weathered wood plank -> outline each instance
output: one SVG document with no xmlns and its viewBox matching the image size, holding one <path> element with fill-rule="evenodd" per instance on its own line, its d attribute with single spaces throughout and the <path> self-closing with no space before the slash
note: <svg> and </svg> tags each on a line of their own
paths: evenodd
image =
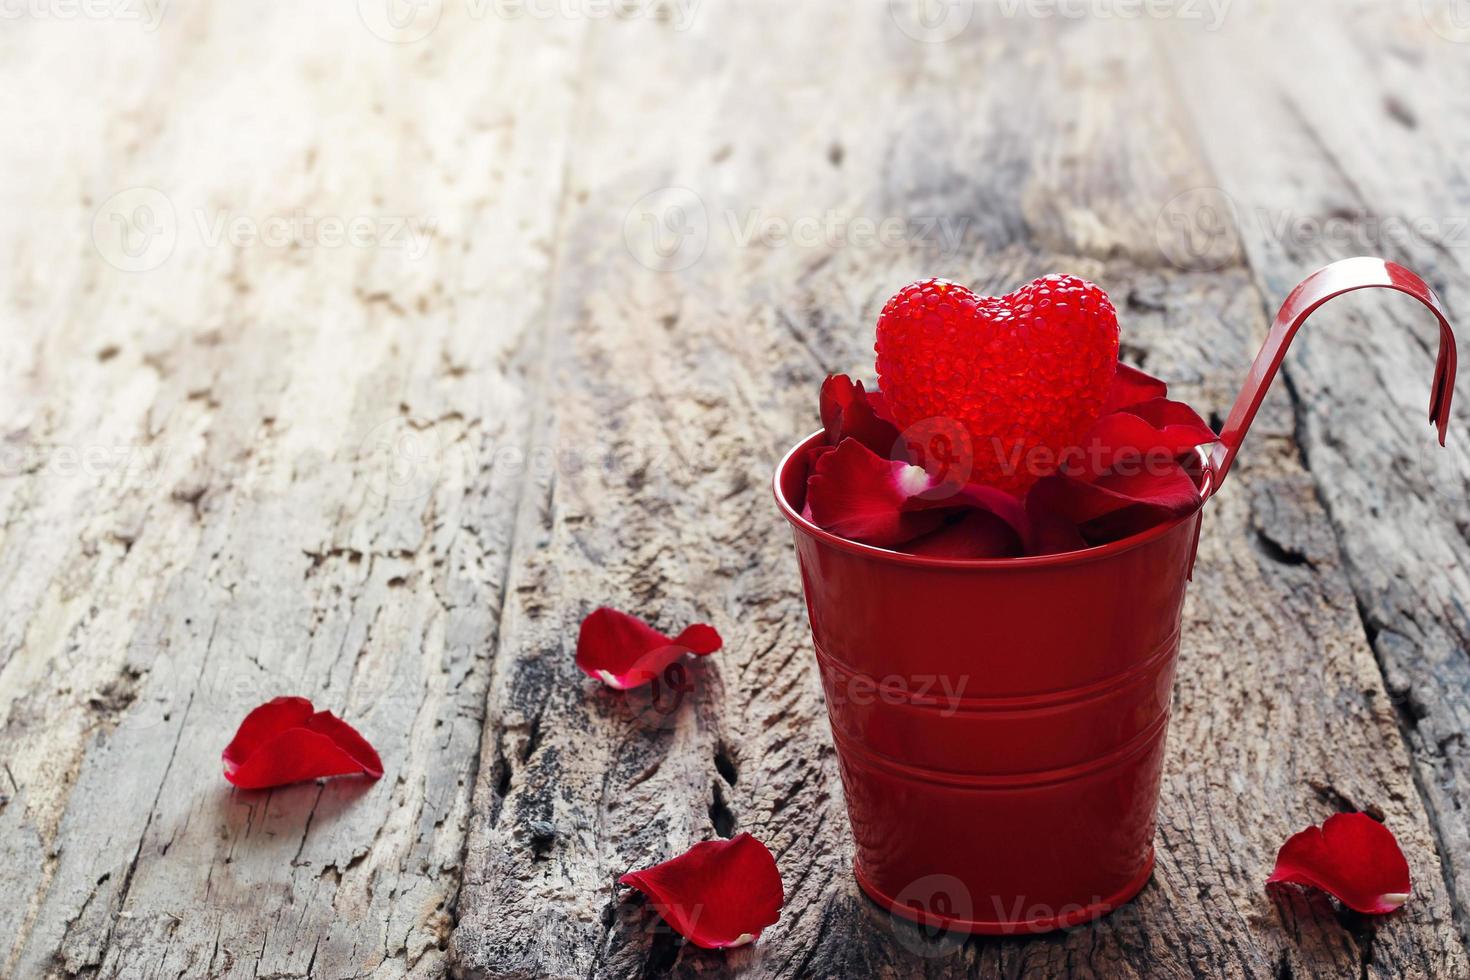
<svg viewBox="0 0 1470 980">
<path fill-rule="evenodd" d="M 1264 290 L 1276 290 L 1323 261 L 1354 254 L 1380 254 L 1403 262 L 1429 279 L 1464 324 L 1470 290 L 1470 203 L 1462 163 L 1470 149 L 1467 47 L 1449 9 L 1434 5 L 1369 7 L 1353 18 L 1317 17 L 1319 6 L 1283 8 L 1269 25 L 1233 25 L 1220 44 L 1198 44 L 1177 66 L 1201 125 L 1202 139 L 1222 179 L 1212 197 L 1231 206 L 1256 279 Z M 1296 434 L 1336 533 L 1365 627 L 1384 673 L 1437 834 L 1437 848 L 1462 912 L 1470 908 L 1470 756 L 1463 735 L 1470 723 L 1470 623 L 1465 608 L 1470 591 L 1470 457 L 1465 446 L 1465 384 L 1446 450 L 1435 446 L 1423 417 L 1438 327 L 1392 297 L 1369 297 L 1323 310 L 1302 337 L 1285 370 L 1297 410 Z M 1243 28 L 1252 27 L 1250 44 L 1240 40 Z"/>
<path fill-rule="evenodd" d="M 1139 901 L 1111 919 L 1064 936 L 935 948 L 867 903 L 849 880 L 851 848 L 787 537 L 763 487 L 778 453 L 811 425 L 817 381 L 827 370 L 867 371 L 872 320 L 888 292 L 917 275 L 940 274 L 996 290 L 1060 267 L 1099 279 L 1125 309 L 1126 350 L 1199 406 L 1226 409 L 1264 327 L 1265 299 L 1243 265 L 1197 274 L 1167 264 L 1179 230 L 1157 220 L 1166 201 L 1190 187 L 1215 184 L 1160 60 L 1140 26 L 985 20 L 942 45 L 912 41 L 882 9 L 833 18 L 805 3 L 774 17 L 758 7 L 706 9 L 687 34 L 635 23 L 593 33 L 570 186 L 551 324 L 554 391 L 538 448 L 577 460 L 548 472 L 524 512 L 489 707 L 453 964 L 465 976 L 799 975 L 1448 976 L 1470 969 L 1398 723 L 1361 624 L 1335 535 L 1293 444 L 1291 402 L 1278 391 L 1257 423 L 1250 453 L 1210 512 L 1188 616 L 1159 831 L 1159 868 Z M 710 955 L 680 945 L 614 881 L 620 872 L 671 856 L 697 840 L 747 829 L 771 844 L 787 882 L 788 908 L 754 949 Z M 1380 809 L 1406 846 L 1417 896 L 1404 913 L 1374 923 L 1335 914 L 1323 897 L 1262 889 L 1276 847 L 1289 833 L 1346 805 Z M 603 601 L 641 611 L 670 629 L 698 617 L 721 627 L 728 649 L 692 667 L 695 690 L 669 710 L 602 691 L 576 673 L 571 652 L 579 617 Z M 739 245 L 744 220 L 819 218 L 830 209 L 845 217 L 961 220 L 959 248 L 908 237 L 869 248 L 840 233 L 833 242 Z M 664 274 L 641 267 L 627 252 L 626 219 L 640 219 L 644 195 L 673 185 L 697 195 L 662 197 L 708 236 L 697 262 L 671 238 Z"/>
<path fill-rule="evenodd" d="M 580 24 L 476 20 L 448 9 L 431 45 L 398 47 L 369 32 L 351 3 L 331 9 L 280 4 L 172 8 L 154 34 L 117 22 L 6 20 L 6 103 L 26 102 L 4 137 L 14 185 L 5 281 L 5 448 L 23 463 L 0 478 L 0 886 L 0 975 L 426 977 L 443 974 L 515 508 L 525 470 L 497 450 L 523 441 L 533 404 L 542 297 L 531 285 L 548 275 Z M 219 778 L 219 751 L 247 709 L 280 693 L 305 694 L 359 726 L 383 752 L 386 779 L 235 793 Z M 153 188 L 116 213 L 125 220 L 159 219 L 176 239 L 171 253 L 120 252 L 105 201 L 128 187 Z M 307 219 L 278 240 L 216 240 L 223 220 L 270 234 L 272 218 Z M 329 239 L 328 220 L 366 221 L 367 239 Z M 73 93 L 55 80 L 80 65 L 95 82 Z M 108 466 L 86 464 L 86 450 L 101 449 Z"/>
<path fill-rule="evenodd" d="M 0 885 L 0 974 L 433 976 L 445 970 L 465 824 L 475 831 L 452 960 L 464 974 L 1043 975 L 1460 975 L 1467 969 L 1439 860 L 1456 870 L 1457 711 L 1424 694 L 1396 701 L 1421 723 L 1407 729 L 1436 824 L 1427 819 L 1357 610 L 1364 609 L 1394 690 L 1429 691 L 1424 662 L 1457 684 L 1451 612 L 1424 626 L 1421 599 L 1395 589 L 1353 537 L 1377 461 L 1333 441 L 1365 380 L 1327 351 L 1304 354 L 1297 405 L 1278 393 L 1208 522 L 1181 669 L 1154 884 L 1123 914 L 1065 937 L 933 947 L 873 908 L 849 883 L 850 846 L 786 534 L 763 489 L 776 454 L 811 423 L 814 384 L 826 370 L 866 371 L 876 307 L 903 280 L 939 272 L 995 290 L 1058 267 L 1097 277 L 1125 304 L 1129 351 L 1202 407 L 1227 405 L 1267 312 L 1311 251 L 1198 273 L 1160 264 L 1183 246 L 1155 219 L 1177 192 L 1200 186 L 1252 187 L 1286 170 L 1294 195 L 1332 185 L 1331 158 L 1377 201 L 1397 201 L 1351 140 L 1357 120 L 1333 118 L 1325 155 L 1292 144 L 1266 168 L 1224 143 L 1273 119 L 1274 75 L 1254 94 L 1230 71 L 1259 39 L 1221 34 L 1201 76 L 1247 106 L 1200 136 L 1139 26 L 978 20 L 946 45 L 915 42 L 882 7 L 854 13 L 805 3 L 798 12 L 745 4 L 652 23 L 503 22 L 452 9 L 426 43 L 390 46 L 364 33 L 352 10 L 182 8 L 153 35 L 124 24 L 19 22 L 5 34 L 13 234 L 4 240 L 5 449 L 22 448 L 0 480 Z M 757 948 L 720 957 L 682 948 L 612 880 L 701 838 L 747 828 L 773 844 L 792 903 Z M 283 689 L 310 694 L 368 730 L 390 764 L 384 783 L 231 795 L 215 776 L 218 748 L 244 709 Z M 1259 885 L 1284 835 L 1345 805 L 1379 807 L 1409 850 L 1418 894 L 1403 914 L 1376 922 L 1336 916 L 1320 897 L 1268 896 Z M 712 618 L 731 641 L 675 706 L 630 702 L 584 683 L 569 660 L 577 619 L 601 600 L 647 611 L 666 625 Z M 405 215 L 437 221 L 430 251 L 203 246 L 196 214 L 263 218 L 299 206 L 314 216 Z M 180 221 L 176 251 L 155 270 L 125 275 L 90 251 L 91 219 L 112 192 L 141 183 L 166 190 Z M 1392 57 L 1360 53 L 1356 86 L 1390 78 L 1389 119 L 1456 118 L 1455 93 L 1420 78 L 1453 60 L 1394 21 Z M 628 255 L 654 260 L 638 198 L 672 184 L 698 191 L 709 242 L 692 267 L 658 275 Z M 1451 538 L 1458 511 L 1428 504 L 1420 477 L 1414 510 L 1372 539 L 1379 549 L 1421 524 Z M 591 32 L 564 216 L 560 177 L 582 30 Z M 56 62 L 93 64 L 106 99 L 70 99 L 53 88 Z M 1313 77 L 1352 53 L 1347 37 L 1330 33 L 1305 55 Z M 1443 130 L 1407 156 L 1447 174 L 1456 132 Z M 1418 413 L 1425 355 L 1406 345 L 1399 356 Z M 874 242 L 844 217 L 918 222 Z M 1411 260 L 1461 290 L 1457 263 L 1409 251 Z M 1398 213 L 1431 213 L 1443 182 L 1419 186 Z M 746 240 L 769 217 L 789 221 L 798 241 Z M 1464 562 L 1457 552 L 1441 606 L 1453 612 Z M 1292 445 L 1299 431 L 1314 468 L 1307 474 Z M 498 604 L 513 560 L 502 642 Z"/>
</svg>

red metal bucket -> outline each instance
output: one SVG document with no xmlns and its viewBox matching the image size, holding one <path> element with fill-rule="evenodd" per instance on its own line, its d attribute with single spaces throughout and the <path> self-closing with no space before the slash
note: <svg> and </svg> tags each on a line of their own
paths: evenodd
<svg viewBox="0 0 1470 980">
<path fill-rule="evenodd" d="M 855 874 L 863 890 L 882 906 L 927 926 L 977 933 L 1039 932 L 1086 922 L 1129 900 L 1146 884 L 1153 865 L 1153 833 L 1183 605 L 1202 516 L 1201 511 L 1120 541 L 1069 554 L 997 560 L 958 560 L 903 554 L 842 539 L 802 518 L 806 451 L 823 437 L 817 432 L 788 453 L 775 472 L 775 499 L 795 531 L 798 560 L 856 847 Z M 1303 283 L 1286 302 L 1212 454 L 1202 460 L 1201 498 L 1216 492 L 1297 327 L 1326 299 L 1357 287 L 1382 286 L 1413 294 L 1440 317 L 1442 343 L 1430 411 L 1443 436 L 1455 372 L 1454 339 L 1434 294 L 1414 274 L 1378 259 L 1354 259 L 1328 267 Z"/>
<path fill-rule="evenodd" d="M 822 437 L 818 432 L 787 455 L 777 471 L 777 500 L 793 526 L 810 621 L 857 850 L 855 873 L 864 890 L 882 905 L 925 924 L 976 932 L 1042 931 L 1086 921 L 1131 898 L 1146 882 L 1153 862 L 1153 827 L 1185 588 L 1200 512 L 1116 544 L 1065 555 L 999 560 L 953 560 L 899 554 L 841 539 L 800 518 L 804 451 Z"/>
</svg>

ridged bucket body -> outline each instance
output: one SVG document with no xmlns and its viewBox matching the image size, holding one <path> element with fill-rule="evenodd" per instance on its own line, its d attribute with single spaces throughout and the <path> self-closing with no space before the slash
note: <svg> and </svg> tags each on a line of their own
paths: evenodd
<svg viewBox="0 0 1470 980">
<path fill-rule="evenodd" d="M 1119 542 L 1067 555 L 992 561 L 935 559 L 898 554 L 842 540 L 801 519 L 791 502 L 800 500 L 803 453 L 815 436 L 786 457 L 776 475 L 777 499 L 791 524 L 856 847 L 855 876 L 868 895 L 896 913 L 930 925 L 981 933 L 1038 932 L 1087 921 L 1130 899 L 1146 883 L 1152 867 L 1154 823 L 1185 589 L 1199 528 L 1200 513 Z"/>
</svg>

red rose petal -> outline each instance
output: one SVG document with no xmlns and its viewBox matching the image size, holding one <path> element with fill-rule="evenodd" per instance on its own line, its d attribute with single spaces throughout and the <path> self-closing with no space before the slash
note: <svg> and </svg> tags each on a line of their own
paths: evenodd
<svg viewBox="0 0 1470 980">
<path fill-rule="evenodd" d="M 1119 410 L 1142 418 L 1159 428 L 1171 426 L 1189 426 L 1190 432 L 1200 440 L 1188 445 L 1196 445 L 1215 440 L 1219 437 L 1198 414 L 1190 406 L 1183 402 L 1160 397 L 1129 405 Z"/>
<path fill-rule="evenodd" d="M 861 382 L 855 382 L 845 375 L 828 376 L 821 388 L 819 400 L 820 415 L 828 445 L 836 447 L 844 438 L 854 438 L 878 455 L 886 458 L 892 456 L 899 439 L 899 431 L 893 423 L 880 415 L 878 409 L 887 409 L 881 398 L 876 392 L 869 396 Z"/>
<path fill-rule="evenodd" d="M 376 751 L 355 729 L 328 711 L 315 712 L 310 701 L 297 697 L 281 697 L 250 711 L 222 755 L 226 780 L 243 789 L 262 789 L 333 776 L 366 775 L 376 780 L 383 774 L 382 763 Z"/>
<path fill-rule="evenodd" d="M 1139 417 L 1160 432 L 1160 439 L 1152 448 L 1173 450 L 1178 456 L 1196 447 L 1218 441 L 1219 435 L 1186 403 L 1159 398 L 1135 404 L 1121 410 L 1122 414 Z"/>
<path fill-rule="evenodd" d="M 730 948 L 753 942 L 765 927 L 777 922 L 784 899 L 783 882 L 773 857 L 766 846 L 746 832 L 731 839 L 701 842 L 680 856 L 644 870 L 626 873 L 618 881 L 640 890 L 667 923 L 697 946 L 710 949 Z"/>
<path fill-rule="evenodd" d="M 1068 467 L 1070 474 L 1086 480 L 1105 474 L 1127 460 L 1140 460 L 1145 464 L 1179 457 L 1204 444 L 1215 442 L 1219 438 L 1188 405 L 1163 399 L 1154 399 L 1104 416 L 1098 420 Z"/>
<path fill-rule="evenodd" d="M 898 461 L 881 458 L 857 440 L 850 437 L 814 463 L 807 489 L 806 504 L 816 525 L 850 539 L 881 547 L 891 547 L 933 530 L 943 522 L 943 514 L 904 509 L 905 502 L 932 487 L 932 481 L 923 468 Z"/>
<path fill-rule="evenodd" d="M 252 710 L 240 724 L 234 737 L 224 751 L 223 756 L 226 766 L 232 768 L 255 753 L 260 746 L 282 731 L 303 726 L 314 712 L 314 707 L 308 699 L 299 697 L 278 697 Z"/>
<path fill-rule="evenodd" d="M 1274 868 L 1266 883 L 1290 883 L 1319 888 L 1333 895 L 1351 909 L 1367 914 L 1384 914 L 1400 908 L 1410 895 L 1411 888 L 1408 864 L 1393 834 L 1387 827 L 1363 813 L 1341 813 L 1328 818 L 1320 828 L 1312 826 L 1290 837 L 1279 850 Z"/>
<path fill-rule="evenodd" d="M 1145 505 L 1131 505 L 1111 512 L 1078 527 L 1079 534 L 1092 546 L 1120 540 L 1149 530 L 1170 518 L 1169 512 Z"/>
<path fill-rule="evenodd" d="M 799 470 L 797 477 L 798 483 L 798 488 L 791 501 L 793 505 L 799 508 L 802 518 L 811 521 L 810 509 L 806 502 L 806 495 L 807 481 L 817 460 L 829 453 L 834 451 L 834 447 L 823 444 L 819 444 L 810 447 L 798 458 L 797 463 Z"/>
<path fill-rule="evenodd" d="M 1140 505 L 1154 510 L 1158 518 L 1185 514 L 1198 507 L 1201 501 L 1197 486 L 1186 470 L 1173 460 L 1149 460 L 1138 472 L 1106 474 L 1091 482 L 1060 475 L 1045 478 L 1037 483 L 1027 495 L 1028 509 L 1055 515 L 1079 526 L 1129 507 Z"/>
<path fill-rule="evenodd" d="M 356 760 L 366 774 L 378 779 L 383 773 L 381 761 L 373 746 L 354 728 L 328 711 L 314 713 L 306 722 L 306 727 L 313 732 L 326 736 L 340 749 Z"/>
<path fill-rule="evenodd" d="M 1060 554 L 1083 549 L 1089 546 L 1075 523 L 1048 509 L 1044 500 L 1045 491 L 1038 495 L 1033 488 L 1026 501 L 1026 508 L 1032 531 L 1032 538 L 1027 551 L 1028 555 Z"/>
<path fill-rule="evenodd" d="M 993 513 L 979 509 L 966 512 L 932 532 L 905 544 L 902 550 L 912 554 L 946 558 L 979 559 L 1014 557 L 1023 553 L 1019 535 L 1005 520 Z"/>
<path fill-rule="evenodd" d="M 911 498 L 902 506 L 907 511 L 942 510 L 946 512 L 946 520 L 953 524 L 957 516 L 979 511 L 998 519 L 1008 528 L 1018 547 L 1011 555 L 1030 553 L 1034 543 L 1034 531 L 1033 524 L 1022 501 L 1005 491 L 981 484 L 969 484 L 951 493 L 947 493 L 945 485 L 940 481 L 922 496 Z M 919 551 L 905 546 L 903 550 L 916 553 L 945 554 L 941 551 Z M 1001 557 L 1002 555 L 975 554 L 968 557 Z M 970 527 L 977 528 L 988 522 L 971 522 Z M 1002 539 L 991 531 L 992 539 L 998 543 Z M 967 557 L 961 554 L 952 554 L 948 557 Z M 936 534 L 946 529 L 942 528 L 930 535 Z M 957 542 L 954 538 L 942 539 Z M 968 550 L 961 545 L 960 550 Z"/>
<path fill-rule="evenodd" d="M 1155 396 L 1105 415 L 1096 423 L 1083 446 L 1067 462 L 1066 472 L 1043 479 L 1029 492 L 1026 503 L 1037 539 L 1028 553 L 1054 553 L 1067 550 L 1066 544 L 1079 532 L 1082 539 L 1095 544 L 1115 540 L 1143 531 L 1169 517 L 1187 514 L 1201 505 L 1196 479 L 1182 463 L 1197 446 L 1217 441 L 1218 435 L 1187 405 Z M 1130 398 L 1150 390 L 1162 390 L 1162 383 L 1130 368 L 1125 388 Z"/>
<path fill-rule="evenodd" d="M 1145 401 L 1165 397 L 1167 393 L 1167 384 L 1163 381 L 1153 377 L 1140 370 L 1119 362 L 1117 372 L 1100 413 L 1104 415 Z"/>
<path fill-rule="evenodd" d="M 1136 473 L 1111 473 L 1093 482 L 1091 487 L 1127 504 L 1139 504 L 1160 509 L 1172 516 L 1186 514 L 1198 508 L 1202 502 L 1196 482 L 1181 465 L 1173 460 L 1159 467 L 1152 467 Z"/>
<path fill-rule="evenodd" d="M 687 654 L 706 656 L 722 647 L 722 639 L 713 627 L 703 624 L 690 625 L 676 637 L 670 638 L 634 616 L 602 606 L 587 616 L 580 626 L 575 663 L 585 673 L 618 690 L 625 690 L 649 683 L 661 674 L 667 666 Z"/>
<path fill-rule="evenodd" d="M 1190 406 L 1166 399 L 1167 384 L 1139 370 L 1119 363 L 1100 418 L 1084 445 L 1062 455 L 1062 472 L 1039 481 L 1024 503 L 990 485 L 957 483 L 969 472 L 967 449 L 943 431 L 899 434 L 880 391 L 867 392 L 863 385 L 841 375 L 828 377 L 821 390 L 821 408 L 827 444 L 811 448 L 804 461 L 808 472 L 801 504 L 802 517 L 849 539 L 915 553 L 947 557 L 993 557 L 1056 554 L 1123 537 L 1199 507 L 1197 483 L 1186 467 L 1194 449 L 1219 438 Z M 1005 528 L 978 512 L 998 517 L 1021 544 L 1016 551 Z M 915 435 L 933 443 L 914 446 Z"/>
<path fill-rule="evenodd" d="M 886 398 L 880 390 L 876 389 L 865 394 L 870 409 L 878 419 L 890 425 L 897 431 L 898 427 L 889 409 Z"/>
</svg>

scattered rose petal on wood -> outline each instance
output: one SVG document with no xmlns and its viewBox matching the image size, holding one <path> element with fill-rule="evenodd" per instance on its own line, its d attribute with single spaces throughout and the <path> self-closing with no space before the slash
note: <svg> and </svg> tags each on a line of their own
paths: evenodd
<svg viewBox="0 0 1470 980">
<path fill-rule="evenodd" d="M 222 755 L 226 780 L 243 789 L 263 789 L 334 776 L 365 775 L 375 780 L 383 775 L 382 762 L 373 747 L 352 727 L 328 711 L 316 712 L 308 699 L 297 697 L 280 697 L 258 707 L 247 715 Z"/>
<path fill-rule="evenodd" d="M 1278 852 L 1276 864 L 1266 884 L 1290 883 L 1318 888 L 1334 896 L 1350 909 L 1369 914 L 1384 914 L 1400 908 L 1409 897 L 1411 888 L 1408 864 L 1393 834 L 1386 826 L 1364 813 L 1341 813 L 1329 817 L 1321 827 L 1312 826 L 1290 837 Z"/>
<path fill-rule="evenodd" d="M 627 873 L 618 880 L 644 893 L 652 906 L 669 925 L 695 945 L 709 949 L 733 948 L 755 941 L 763 929 L 777 921 L 784 901 L 783 883 L 773 856 L 764 844 L 746 832 L 731 839 L 700 842 L 680 856 L 646 869 Z"/>
<path fill-rule="evenodd" d="M 704 656 L 719 650 L 724 642 L 712 625 L 693 624 L 672 639 L 636 617 L 608 607 L 601 607 L 587 616 L 581 624 L 576 653 L 576 664 L 585 673 L 618 690 L 625 690 L 641 686 L 654 680 L 671 664 L 687 654 Z"/>
</svg>

